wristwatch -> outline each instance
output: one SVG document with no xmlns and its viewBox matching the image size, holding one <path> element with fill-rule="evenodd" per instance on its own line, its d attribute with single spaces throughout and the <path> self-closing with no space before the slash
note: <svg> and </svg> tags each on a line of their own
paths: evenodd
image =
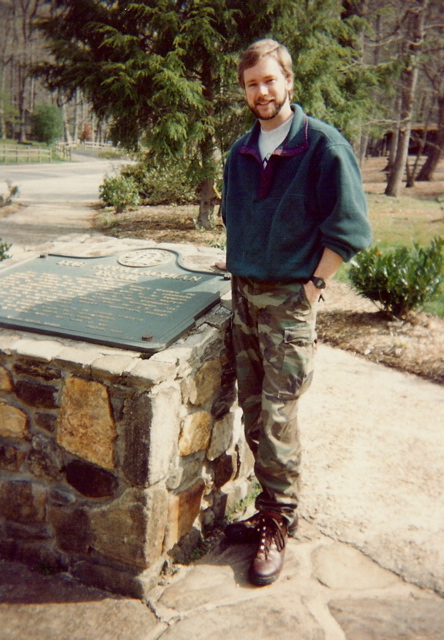
<svg viewBox="0 0 444 640">
<path fill-rule="evenodd" d="M 321 289 L 321 290 L 326 288 L 326 283 L 324 279 L 320 277 L 312 276 L 309 279 L 309 281 L 313 282 L 313 283 L 317 289 Z"/>
</svg>

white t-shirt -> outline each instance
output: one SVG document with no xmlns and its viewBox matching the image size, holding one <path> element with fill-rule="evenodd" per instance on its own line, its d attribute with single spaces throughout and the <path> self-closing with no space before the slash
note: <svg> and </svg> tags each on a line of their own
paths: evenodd
<svg viewBox="0 0 444 640">
<path fill-rule="evenodd" d="M 291 127 L 291 124 L 294 116 L 292 116 L 280 126 L 269 131 L 265 131 L 261 129 L 258 142 L 259 150 L 262 160 L 265 166 L 269 158 L 275 150 L 286 138 Z"/>
</svg>

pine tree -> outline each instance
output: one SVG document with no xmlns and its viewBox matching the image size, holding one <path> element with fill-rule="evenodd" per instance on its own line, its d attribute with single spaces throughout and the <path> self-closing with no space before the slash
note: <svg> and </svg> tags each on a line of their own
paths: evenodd
<svg viewBox="0 0 444 640">
<path fill-rule="evenodd" d="M 38 65 L 37 74 L 45 76 L 47 87 L 69 93 L 80 87 L 98 116 L 112 119 L 111 135 L 114 141 L 129 149 L 137 149 L 141 143 L 148 148 L 153 159 L 168 156 L 187 162 L 198 187 L 201 202 L 198 223 L 204 227 L 210 226 L 214 192 L 213 188 L 217 167 L 215 136 L 221 112 L 220 104 L 227 101 L 227 87 L 233 87 L 234 63 L 230 50 L 229 28 L 235 26 L 234 15 L 236 7 L 230 10 L 222 0 L 198 1 L 155 0 L 110 2 L 94 0 L 55 0 L 51 17 L 40 22 L 40 28 L 50 41 L 54 60 Z"/>
<path fill-rule="evenodd" d="M 185 164 L 196 185 L 200 198 L 198 224 L 207 229 L 211 224 L 215 196 L 214 185 L 225 153 L 235 138 L 245 131 L 249 118 L 236 78 L 236 56 L 255 39 L 272 36 L 286 44 L 295 57 L 296 83 L 296 98 L 312 113 L 344 128 L 364 103 L 360 69 L 350 64 L 355 54 L 343 35 L 353 29 L 341 19 L 341 2 L 334 0 L 99 0 L 51 0 L 51 15 L 40 22 L 40 28 L 50 42 L 53 60 L 40 64 L 37 69 L 50 89 L 73 94 L 78 87 L 90 102 L 98 118 L 112 118 L 111 132 L 115 142 L 136 150 L 140 144 L 149 149 L 150 158 L 169 157 Z M 361 92 L 361 98 L 349 100 Z"/>
</svg>

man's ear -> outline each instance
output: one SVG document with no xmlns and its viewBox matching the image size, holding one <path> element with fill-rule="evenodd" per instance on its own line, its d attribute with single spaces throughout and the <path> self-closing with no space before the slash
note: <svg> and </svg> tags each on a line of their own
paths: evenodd
<svg viewBox="0 0 444 640">
<path fill-rule="evenodd" d="M 286 82 L 287 90 L 290 98 L 290 100 L 293 94 L 294 84 L 293 77 L 287 77 L 286 80 Z"/>
</svg>

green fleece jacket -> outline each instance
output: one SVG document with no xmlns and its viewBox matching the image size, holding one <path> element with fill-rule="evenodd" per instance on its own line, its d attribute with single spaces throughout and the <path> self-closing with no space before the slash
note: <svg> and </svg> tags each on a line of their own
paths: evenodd
<svg viewBox="0 0 444 640">
<path fill-rule="evenodd" d="M 347 261 L 371 243 L 371 233 L 367 215 L 367 206 L 359 169 L 352 147 L 335 128 L 305 114 L 299 105 L 292 105 L 295 114 L 287 140 L 274 152 L 265 168 L 263 168 L 258 148 L 259 122 L 255 124 L 252 130 L 234 143 L 225 164 L 222 213 L 227 232 L 227 268 L 234 275 L 247 277 L 258 281 L 287 282 L 297 280 L 306 281 L 314 272 L 326 246 Z"/>
</svg>

